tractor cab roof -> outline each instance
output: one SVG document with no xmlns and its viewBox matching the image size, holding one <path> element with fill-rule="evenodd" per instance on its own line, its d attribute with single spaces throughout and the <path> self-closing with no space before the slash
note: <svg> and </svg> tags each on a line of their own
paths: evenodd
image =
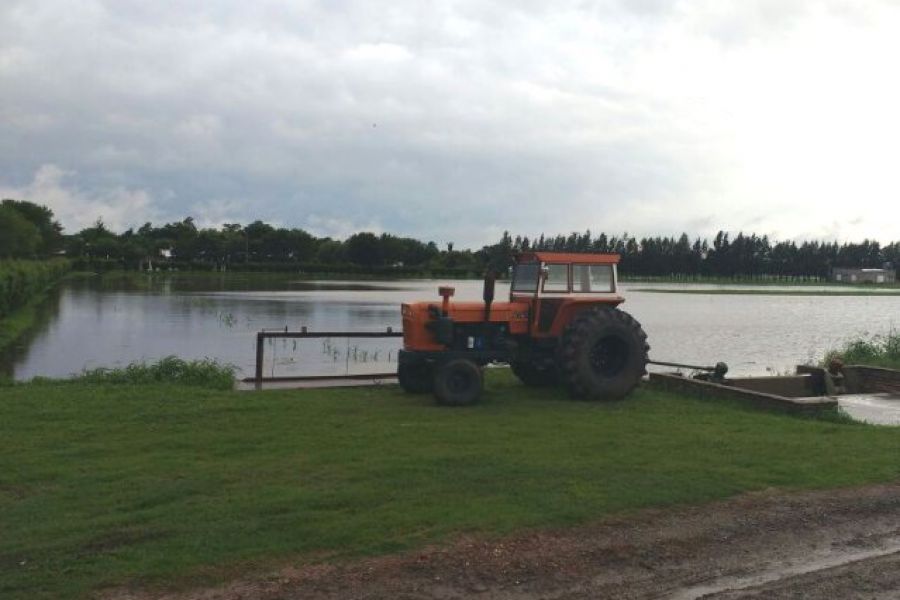
<svg viewBox="0 0 900 600">
<path fill-rule="evenodd" d="M 545 252 L 541 251 L 537 252 L 529 252 L 521 252 L 516 258 L 517 263 L 533 262 L 552 263 L 579 264 L 605 264 L 610 265 L 619 263 L 620 258 L 619 254 L 583 253 Z"/>
</svg>

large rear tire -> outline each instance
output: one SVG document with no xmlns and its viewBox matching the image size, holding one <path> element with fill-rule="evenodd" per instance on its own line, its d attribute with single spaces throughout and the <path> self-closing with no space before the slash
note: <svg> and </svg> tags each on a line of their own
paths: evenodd
<svg viewBox="0 0 900 600">
<path fill-rule="evenodd" d="M 405 392 L 412 394 L 419 394 L 428 393 L 433 390 L 434 378 L 433 368 L 428 363 L 422 362 L 423 363 L 401 364 L 398 367 L 398 383 Z"/>
<path fill-rule="evenodd" d="M 623 398 L 635 388 L 646 373 L 649 347 L 646 334 L 636 320 L 626 312 L 613 308 L 599 308 L 580 313 L 566 328 L 560 342 L 558 360 L 561 378 L 573 397 L 590 400 L 614 400 Z"/>
<path fill-rule="evenodd" d="M 483 387 L 483 377 L 481 368 L 475 363 L 466 359 L 453 359 L 439 366 L 435 374 L 434 383 L 434 393 L 438 403 L 450 406 L 464 406 L 474 404 L 479 400 Z"/>
<path fill-rule="evenodd" d="M 524 384 L 531 387 L 542 387 L 551 386 L 557 384 L 559 379 L 555 366 L 551 365 L 541 365 L 533 362 L 517 361 L 510 362 L 510 367 L 514 375 Z"/>
</svg>

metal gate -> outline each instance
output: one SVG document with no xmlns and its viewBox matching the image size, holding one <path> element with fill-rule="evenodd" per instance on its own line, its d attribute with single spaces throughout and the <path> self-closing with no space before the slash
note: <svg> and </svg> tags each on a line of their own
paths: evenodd
<svg viewBox="0 0 900 600">
<path fill-rule="evenodd" d="M 246 383 L 252 383 L 261 384 L 265 382 L 316 381 L 321 381 L 347 379 L 377 379 L 397 376 L 396 372 L 334 375 L 271 376 L 264 377 L 265 341 L 269 339 L 303 339 L 346 338 L 402 338 L 402 332 L 395 332 L 392 327 L 387 327 L 385 331 L 358 331 L 354 332 L 338 331 L 309 332 L 306 327 L 302 327 L 300 331 L 276 330 L 278 331 L 264 330 L 257 333 L 255 371 L 254 377 L 242 379 Z"/>
</svg>

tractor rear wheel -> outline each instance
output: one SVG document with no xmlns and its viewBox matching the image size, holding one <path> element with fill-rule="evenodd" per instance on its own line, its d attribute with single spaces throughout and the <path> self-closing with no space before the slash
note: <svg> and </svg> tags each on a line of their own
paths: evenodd
<svg viewBox="0 0 900 600">
<path fill-rule="evenodd" d="M 579 314 L 566 328 L 560 342 L 558 360 L 561 378 L 573 397 L 592 400 L 613 400 L 622 398 L 632 391 L 646 372 L 649 347 L 645 333 L 638 322 L 626 312 L 613 308 L 598 308 Z"/>
<path fill-rule="evenodd" d="M 509 364 L 513 373 L 524 385 L 532 387 L 543 387 L 555 385 L 558 381 L 558 375 L 554 366 L 538 364 L 530 361 L 514 361 Z"/>
<path fill-rule="evenodd" d="M 398 383 L 405 392 L 412 394 L 419 394 L 431 392 L 433 390 L 434 376 L 433 368 L 428 363 L 422 362 L 423 363 L 401 364 L 398 367 Z"/>
<path fill-rule="evenodd" d="M 439 366 L 435 374 L 434 383 L 434 393 L 439 404 L 453 406 L 462 406 L 474 404 L 479 399 L 483 386 L 483 376 L 481 368 L 475 362 L 465 359 L 453 359 Z"/>
</svg>

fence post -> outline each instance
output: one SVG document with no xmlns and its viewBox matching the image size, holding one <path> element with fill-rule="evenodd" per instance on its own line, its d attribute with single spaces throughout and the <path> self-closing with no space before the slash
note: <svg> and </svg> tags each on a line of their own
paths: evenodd
<svg viewBox="0 0 900 600">
<path fill-rule="evenodd" d="M 256 385 L 259 387 L 262 383 L 263 373 L 264 347 L 264 337 L 262 332 L 258 332 L 257 336 L 256 357 L 255 374 Z"/>
</svg>

